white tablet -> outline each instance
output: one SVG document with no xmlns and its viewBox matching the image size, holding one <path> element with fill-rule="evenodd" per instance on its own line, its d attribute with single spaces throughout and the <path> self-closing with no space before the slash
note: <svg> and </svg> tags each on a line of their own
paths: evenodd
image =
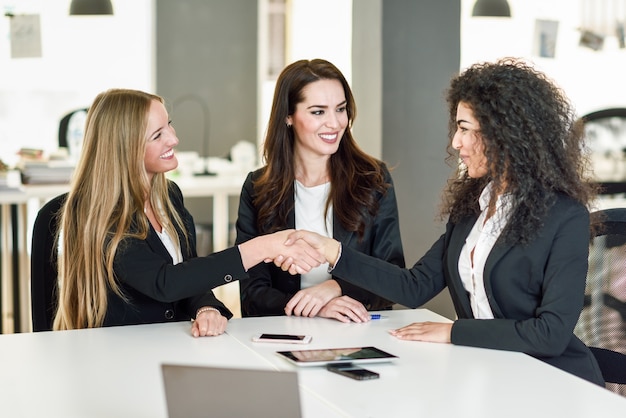
<svg viewBox="0 0 626 418">
<path fill-rule="evenodd" d="M 359 347 L 337 348 L 278 351 L 277 354 L 294 364 L 300 366 L 317 366 L 335 363 L 371 363 L 392 361 L 398 357 L 372 346 L 367 347 Z"/>
</svg>

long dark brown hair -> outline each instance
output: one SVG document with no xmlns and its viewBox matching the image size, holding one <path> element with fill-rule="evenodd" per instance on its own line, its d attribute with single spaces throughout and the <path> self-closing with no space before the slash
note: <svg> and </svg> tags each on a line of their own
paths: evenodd
<svg viewBox="0 0 626 418">
<path fill-rule="evenodd" d="M 480 126 L 479 136 L 483 143 L 489 172 L 481 178 L 470 178 L 466 170 L 454 173 L 444 194 L 442 216 L 448 215 L 453 222 L 480 212 L 478 197 L 488 182 L 493 182 L 494 190 L 501 190 L 511 195 L 513 203 L 511 217 L 502 235 L 512 243 L 527 243 L 537 235 L 547 212 L 555 202 L 557 194 L 564 194 L 588 207 L 595 194 L 595 188 L 588 179 L 590 173 L 588 156 L 585 152 L 583 126 L 563 91 L 543 74 L 520 60 L 507 58 L 493 63 L 481 63 L 471 66 L 453 79 L 447 94 L 449 110 L 449 140 L 448 151 L 452 159 L 458 159 L 458 154 L 450 145 L 456 129 L 456 114 L 459 101 L 469 106 Z M 496 203 L 493 195 L 491 204 Z"/>
<path fill-rule="evenodd" d="M 331 186 L 326 208 L 332 203 L 334 218 L 348 231 L 356 232 L 361 239 L 366 229 L 368 217 L 375 215 L 378 210 L 378 197 L 386 192 L 389 185 L 385 180 L 384 166 L 382 162 L 368 155 L 359 148 L 350 131 L 356 115 L 356 104 L 350 87 L 341 72 L 330 62 L 320 59 L 296 61 L 284 68 L 279 77 L 276 84 L 269 122 L 264 143 L 263 154 L 266 164 L 262 174 L 254 183 L 255 193 L 254 205 L 258 208 L 258 227 L 261 232 L 271 232 L 284 228 L 287 223 L 287 217 L 294 205 L 295 156 L 294 151 L 295 138 L 293 130 L 286 126 L 286 118 L 295 112 L 296 105 L 304 100 L 303 89 L 312 82 L 323 80 L 338 80 L 342 85 L 345 93 L 348 122 L 338 149 L 329 159 L 329 169 Z"/>
</svg>

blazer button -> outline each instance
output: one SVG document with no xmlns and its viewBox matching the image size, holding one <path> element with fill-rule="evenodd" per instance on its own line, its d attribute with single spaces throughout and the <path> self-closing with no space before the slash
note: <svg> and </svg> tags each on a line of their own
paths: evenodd
<svg viewBox="0 0 626 418">
<path fill-rule="evenodd" d="M 167 320 L 170 320 L 174 318 L 174 311 L 170 309 L 167 309 L 164 315 Z"/>
<path fill-rule="evenodd" d="M 232 275 L 228 274 L 224 276 L 224 281 L 228 283 L 232 281 L 233 279 Z"/>
</svg>

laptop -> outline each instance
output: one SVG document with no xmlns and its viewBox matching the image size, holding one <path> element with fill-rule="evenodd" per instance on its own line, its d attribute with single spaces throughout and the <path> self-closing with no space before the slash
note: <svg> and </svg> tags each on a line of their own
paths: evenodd
<svg viewBox="0 0 626 418">
<path fill-rule="evenodd" d="M 227 368 L 166 364 L 161 365 L 168 414 L 169 418 L 215 417 L 226 418 L 256 417 L 265 418 L 298 418 L 302 416 L 297 371 L 285 371 Z"/>
</svg>

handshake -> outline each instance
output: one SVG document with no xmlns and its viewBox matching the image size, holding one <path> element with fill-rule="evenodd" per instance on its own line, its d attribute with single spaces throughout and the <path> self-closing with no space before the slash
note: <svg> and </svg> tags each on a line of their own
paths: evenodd
<svg viewBox="0 0 626 418">
<path fill-rule="evenodd" d="M 339 257 L 341 247 L 341 243 L 331 238 L 325 237 L 316 233 L 304 230 L 295 230 L 291 229 L 277 232 L 259 238 L 265 237 L 268 241 L 268 245 L 267 249 L 270 249 L 270 256 L 264 258 L 264 262 L 269 263 L 273 262 L 276 266 L 293 275 L 306 273 L 327 261 L 333 267 Z"/>
</svg>

